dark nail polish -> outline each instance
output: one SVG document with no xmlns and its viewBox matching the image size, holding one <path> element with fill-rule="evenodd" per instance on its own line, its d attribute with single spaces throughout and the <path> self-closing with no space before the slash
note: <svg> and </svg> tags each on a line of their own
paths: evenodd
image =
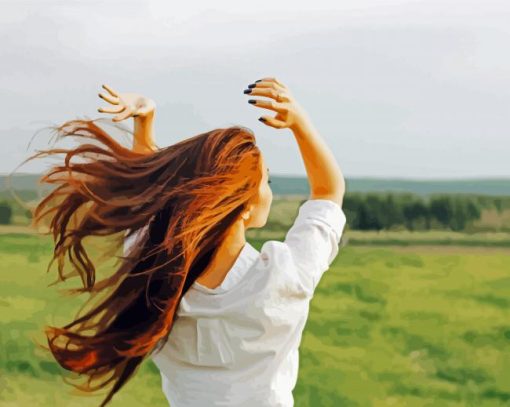
<svg viewBox="0 0 510 407">
<path fill-rule="evenodd" d="M 244 89 L 244 94 L 249 94 L 253 91 L 250 89 L 246 89 L 245 91 Z"/>
<path fill-rule="evenodd" d="M 255 83 L 261 82 L 263 80 L 256 80 Z"/>
<path fill-rule="evenodd" d="M 253 84 L 248 85 L 248 88 L 252 88 L 256 87 L 256 84 L 253 83 Z"/>
<path fill-rule="evenodd" d="M 266 122 L 266 119 L 262 117 L 261 116 L 258 120 L 262 122 Z"/>
<path fill-rule="evenodd" d="M 257 100 L 252 99 L 248 100 L 248 103 L 253 104 L 257 103 L 256 102 L 256 101 Z"/>
</svg>

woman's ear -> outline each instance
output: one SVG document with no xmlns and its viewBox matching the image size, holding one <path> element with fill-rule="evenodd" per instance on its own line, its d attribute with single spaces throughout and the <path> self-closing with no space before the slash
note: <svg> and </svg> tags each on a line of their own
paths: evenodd
<svg viewBox="0 0 510 407">
<path fill-rule="evenodd" d="M 243 213 L 242 212 L 242 217 L 244 220 L 248 220 L 251 215 L 251 210 L 253 206 L 254 205 L 248 205 L 248 208 L 245 207 Z"/>
</svg>

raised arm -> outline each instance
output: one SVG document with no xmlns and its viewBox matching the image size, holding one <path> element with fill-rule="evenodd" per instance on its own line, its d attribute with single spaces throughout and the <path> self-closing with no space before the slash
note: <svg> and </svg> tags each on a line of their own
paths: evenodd
<svg viewBox="0 0 510 407">
<path fill-rule="evenodd" d="M 341 207 L 345 190 L 345 181 L 340 168 L 333 154 L 310 120 L 307 114 L 294 98 L 287 87 L 274 78 L 264 78 L 249 85 L 245 93 L 254 96 L 265 96 L 271 100 L 250 99 L 248 103 L 277 112 L 276 117 L 262 116 L 259 120 L 272 127 L 279 128 L 290 128 L 294 134 L 299 146 L 307 173 L 311 192 L 310 199 L 326 199 L 334 201 Z"/>
<path fill-rule="evenodd" d="M 336 202 L 341 207 L 345 191 L 345 183 L 343 175 L 339 166 L 329 147 L 310 121 L 304 121 L 292 129 L 299 146 L 307 173 L 310 186 L 311 194 L 309 199 L 328 199 Z"/>
<path fill-rule="evenodd" d="M 143 116 L 134 116 L 134 128 L 133 151 L 144 153 L 150 153 L 157 150 L 154 139 L 154 124 L 155 108 Z"/>
<path fill-rule="evenodd" d="M 133 151 L 150 154 L 158 149 L 154 140 L 154 119 L 156 106 L 154 101 L 142 95 L 135 93 L 121 93 L 115 91 L 104 83 L 102 86 L 110 94 L 98 94 L 102 99 L 116 106 L 116 108 L 98 108 L 99 112 L 118 114 L 111 120 L 117 122 L 133 116 L 134 122 L 134 126 Z"/>
<path fill-rule="evenodd" d="M 279 268 L 283 284 L 282 293 L 293 292 L 311 298 L 323 274 L 329 267 L 338 253 L 340 240 L 346 221 L 345 216 L 341 208 L 345 189 L 345 182 L 340 169 L 331 151 L 317 131 L 304 111 L 294 99 L 287 88 L 274 78 L 265 78 L 250 85 L 244 93 L 269 97 L 270 100 L 252 99 L 248 101 L 256 106 L 276 111 L 276 117 L 262 116 L 259 120 L 274 128 L 291 128 L 298 143 L 307 172 L 311 191 L 310 198 L 299 207 L 298 215 L 282 242 L 269 241 L 262 251 L 273 249 L 273 257 L 278 259 Z"/>
</svg>

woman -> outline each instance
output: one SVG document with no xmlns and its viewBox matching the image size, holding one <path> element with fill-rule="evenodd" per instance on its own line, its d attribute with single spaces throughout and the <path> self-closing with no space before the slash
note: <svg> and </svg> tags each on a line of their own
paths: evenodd
<svg viewBox="0 0 510 407">
<path fill-rule="evenodd" d="M 108 393 L 101 406 L 105 405 L 133 374 L 144 359 L 151 357 L 161 372 L 164 392 L 172 407 L 221 405 L 226 406 L 292 406 L 298 368 L 298 348 L 308 313 L 309 302 L 321 277 L 336 256 L 345 218 L 341 208 L 344 191 L 344 179 L 333 155 L 287 87 L 275 78 L 264 78 L 249 85 L 244 94 L 269 98 L 247 100 L 254 106 L 276 112 L 275 117 L 263 116 L 258 120 L 277 129 L 290 128 L 301 150 L 312 194 L 300 207 L 298 214 L 284 241 L 268 240 L 258 252 L 245 238 L 246 229 L 265 226 L 272 200 L 268 170 L 251 130 L 240 126 L 212 130 L 160 149 L 156 148 L 153 135 L 154 102 L 138 94 L 117 92 L 103 84 L 108 93 L 100 96 L 117 107 L 98 111 L 115 114 L 114 123 L 134 116 L 135 123 L 133 150 L 124 148 L 90 120 L 73 120 L 57 128 L 61 136 L 76 136 L 89 138 L 102 144 L 83 144 L 73 150 L 53 149 L 36 154 L 66 153 L 65 163 L 42 177 L 42 182 L 61 184 L 39 203 L 34 213 L 35 224 L 51 213 L 50 229 L 55 240 L 54 260 L 58 260 L 60 278 L 65 280 L 64 261 L 67 255 L 83 284 L 83 289 L 91 294 L 88 311 L 63 328 L 50 327 L 47 331 L 49 348 L 62 367 L 89 377 L 88 383 L 79 388 L 90 391 L 108 387 Z M 106 236 L 120 234 L 115 249 L 125 242 L 123 260 L 113 275 L 96 282 L 95 267 L 82 243 L 86 236 Z M 83 163 L 70 162 L 73 156 L 87 158 Z"/>
</svg>

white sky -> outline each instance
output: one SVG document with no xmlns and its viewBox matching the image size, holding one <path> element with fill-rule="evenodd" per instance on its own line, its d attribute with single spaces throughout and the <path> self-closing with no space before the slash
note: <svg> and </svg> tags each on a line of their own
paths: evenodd
<svg viewBox="0 0 510 407">
<path fill-rule="evenodd" d="M 16 1 L 0 0 L 0 107 L 2 114 L 0 136 L 5 141 L 0 153 L 0 173 L 9 172 L 36 150 L 47 147 L 48 133 L 40 133 L 27 151 L 28 142 L 40 127 L 76 118 L 113 117 L 96 111 L 107 104 L 97 96 L 104 82 L 120 92 L 138 92 L 156 100 L 156 138 L 161 147 L 213 128 L 239 124 L 253 128 L 272 174 L 305 175 L 305 169 L 291 131 L 271 129 L 256 119 L 272 112 L 249 105 L 242 91 L 250 83 L 264 76 L 275 76 L 285 83 L 305 108 L 334 153 L 346 175 L 409 178 L 445 178 L 510 176 L 510 52 L 510 2 L 501 0 L 387 1 L 383 0 L 305 1 L 197 1 L 193 2 L 112 0 Z M 22 165 L 16 172 L 37 172 L 47 169 L 47 160 Z"/>
</svg>

